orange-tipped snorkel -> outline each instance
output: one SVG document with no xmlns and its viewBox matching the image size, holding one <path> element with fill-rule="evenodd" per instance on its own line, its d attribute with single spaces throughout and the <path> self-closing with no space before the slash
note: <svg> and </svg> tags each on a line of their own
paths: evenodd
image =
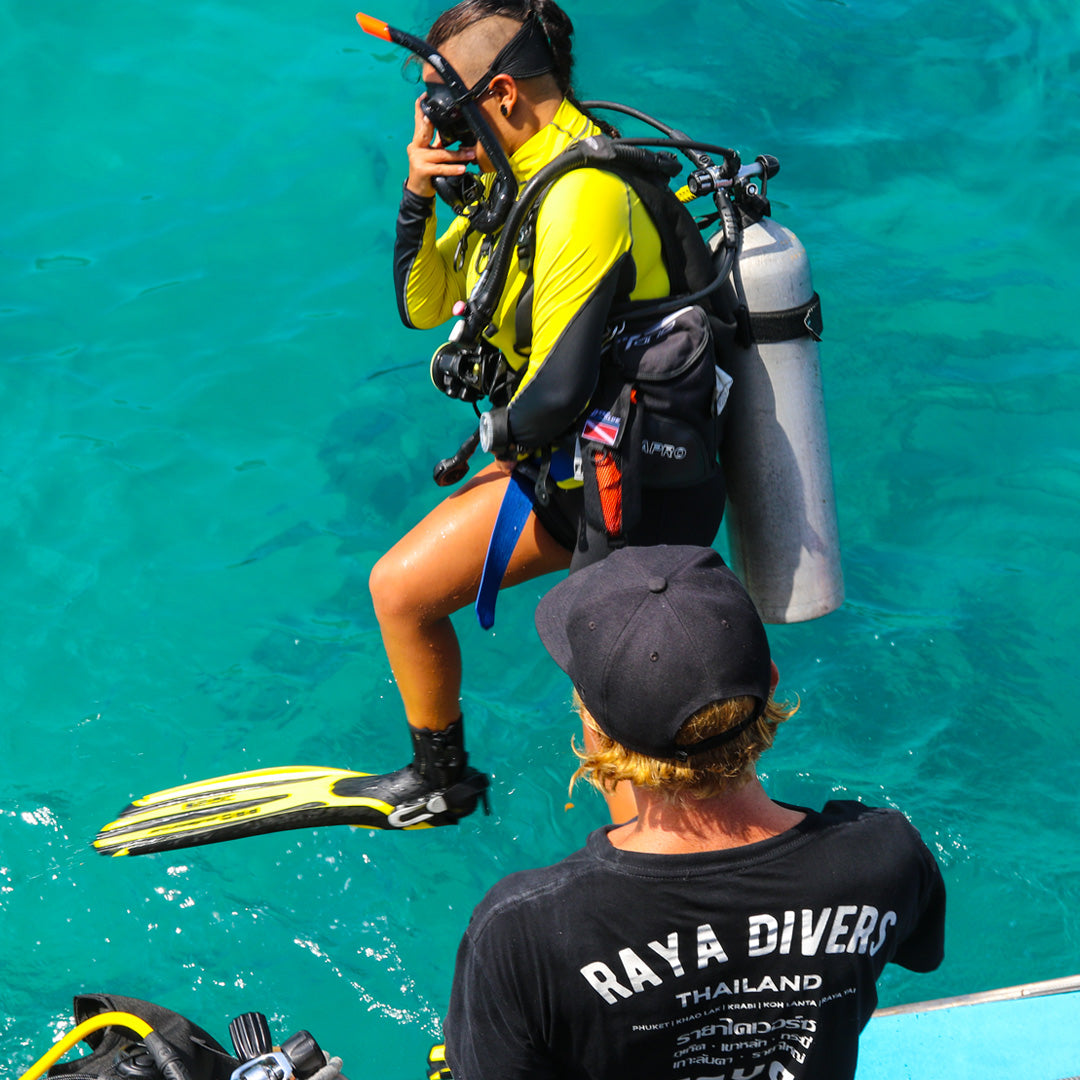
<svg viewBox="0 0 1080 1080">
<path fill-rule="evenodd" d="M 432 66 L 456 97 L 467 97 L 468 89 L 452 65 L 428 42 L 407 32 L 398 29 L 381 20 L 363 13 L 356 13 L 356 21 L 364 32 L 382 40 L 391 42 L 402 46 Z"/>
<path fill-rule="evenodd" d="M 386 23 L 376 19 L 363 13 L 356 13 L 356 19 L 361 28 L 367 33 L 373 36 L 389 41 L 393 40 L 390 33 L 390 27 Z"/>
<path fill-rule="evenodd" d="M 361 12 L 356 14 L 356 21 L 364 32 L 380 39 L 401 45 L 432 65 L 455 93 L 465 92 L 466 88 L 457 73 L 433 46 L 421 38 L 393 27 L 384 21 Z"/>
</svg>

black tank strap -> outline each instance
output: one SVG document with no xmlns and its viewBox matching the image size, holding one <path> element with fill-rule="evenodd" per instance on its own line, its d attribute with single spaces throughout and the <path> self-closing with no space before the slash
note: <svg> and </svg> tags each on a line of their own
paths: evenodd
<svg viewBox="0 0 1080 1080">
<path fill-rule="evenodd" d="M 798 339 L 809 335 L 813 340 L 820 341 L 823 328 L 820 298 L 816 291 L 811 298 L 803 304 L 782 311 L 762 313 L 752 312 L 749 317 L 752 340 L 759 344 L 769 344 Z"/>
</svg>

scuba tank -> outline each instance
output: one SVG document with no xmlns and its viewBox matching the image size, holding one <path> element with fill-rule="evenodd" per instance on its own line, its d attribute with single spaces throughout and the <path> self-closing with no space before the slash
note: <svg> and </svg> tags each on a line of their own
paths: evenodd
<svg viewBox="0 0 1080 1080">
<path fill-rule="evenodd" d="M 720 452 L 729 496 L 725 517 L 733 566 L 766 622 L 789 623 L 814 619 L 839 608 L 844 596 L 832 475 L 827 434 L 818 344 L 821 332 L 820 300 L 812 288 L 807 252 L 792 232 L 767 217 L 745 225 L 732 277 L 748 314 L 734 349 L 726 359 L 733 382 L 725 415 L 724 441 Z"/>
</svg>

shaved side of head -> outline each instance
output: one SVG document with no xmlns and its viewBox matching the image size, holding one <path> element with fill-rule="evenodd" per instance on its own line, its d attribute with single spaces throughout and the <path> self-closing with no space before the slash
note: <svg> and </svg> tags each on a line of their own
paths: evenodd
<svg viewBox="0 0 1080 1080">
<path fill-rule="evenodd" d="M 441 49 L 470 88 L 485 73 L 499 52 L 521 28 L 521 24 L 510 17 L 495 15 L 473 23 L 449 39 Z"/>
</svg>

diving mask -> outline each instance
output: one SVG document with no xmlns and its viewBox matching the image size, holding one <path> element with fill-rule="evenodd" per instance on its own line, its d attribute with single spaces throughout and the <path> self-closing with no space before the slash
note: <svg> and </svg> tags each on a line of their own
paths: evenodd
<svg viewBox="0 0 1080 1080">
<path fill-rule="evenodd" d="M 488 90 L 493 78 L 502 73 L 518 79 L 526 79 L 551 72 L 554 68 L 554 57 L 544 29 L 535 13 L 529 13 L 520 28 L 496 55 L 487 70 L 465 94 L 456 94 L 444 83 L 425 82 L 427 93 L 420 107 L 439 132 L 444 147 L 459 143 L 464 147 L 475 145 L 477 136 L 462 108 L 468 102 L 478 101 Z"/>
<path fill-rule="evenodd" d="M 487 89 L 474 87 L 464 98 L 456 96 L 445 83 L 425 83 L 426 93 L 421 102 L 421 109 L 434 126 L 440 137 L 443 147 L 449 147 L 459 142 L 462 147 L 470 147 L 477 143 L 477 135 L 461 108 L 464 101 L 474 101 Z"/>
</svg>

